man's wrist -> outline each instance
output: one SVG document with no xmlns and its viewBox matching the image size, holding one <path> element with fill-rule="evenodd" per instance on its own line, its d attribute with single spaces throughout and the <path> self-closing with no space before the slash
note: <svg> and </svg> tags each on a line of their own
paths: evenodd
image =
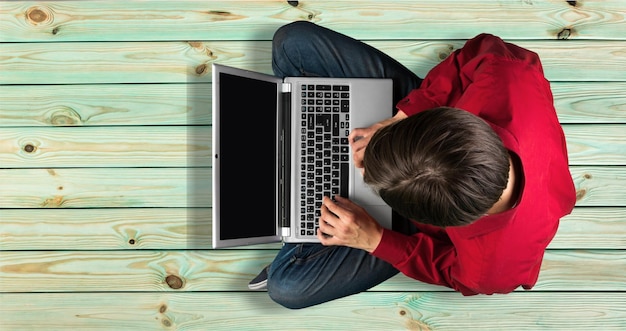
<svg viewBox="0 0 626 331">
<path fill-rule="evenodd" d="M 368 246 L 364 249 L 370 253 L 374 252 L 382 240 L 383 233 L 383 229 L 382 226 L 378 225 L 375 229 L 370 236 L 370 238 L 368 241 Z"/>
</svg>

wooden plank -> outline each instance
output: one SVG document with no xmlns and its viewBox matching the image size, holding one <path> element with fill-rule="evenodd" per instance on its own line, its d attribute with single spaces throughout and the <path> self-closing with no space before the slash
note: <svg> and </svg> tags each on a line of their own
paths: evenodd
<svg viewBox="0 0 626 331">
<path fill-rule="evenodd" d="M 131 291 L 246 291 L 248 282 L 264 267 L 271 262 L 276 254 L 276 250 L 187 250 L 183 251 L 143 250 L 137 251 L 122 250 L 118 251 L 6 251 L 0 255 L 0 292 L 54 292 L 93 291 L 108 292 Z M 626 250 L 547 250 L 539 279 L 534 291 L 565 291 L 573 289 L 580 291 L 625 291 L 624 272 L 626 268 Z M 378 291 L 449 291 L 447 287 L 434 286 L 418 282 L 401 274 L 371 290 Z"/>
<path fill-rule="evenodd" d="M 134 167 L 139 165 L 143 167 L 211 167 L 211 128 L 207 126 L 122 126 L 120 127 L 89 127 L 35 128 L 0 128 L 0 162 L 4 168 L 79 167 Z"/>
<path fill-rule="evenodd" d="M 563 126 L 566 139 L 570 165 L 626 165 L 626 125 L 621 125 L 568 124 Z"/>
<path fill-rule="evenodd" d="M 0 128 L 0 162 L 4 168 L 113 167 L 134 167 L 138 165 L 145 167 L 211 167 L 211 153 L 212 128 L 208 126 L 119 126 L 117 127 L 79 127 L 45 128 Z M 626 165 L 626 125 L 594 125 L 564 125 L 570 161 L 570 165 Z"/>
<path fill-rule="evenodd" d="M 211 125 L 211 84 L 155 84 L 109 85 L 89 84 L 91 85 L 0 85 L 0 127 L 29 126 L 97 126 L 120 125 Z"/>
<path fill-rule="evenodd" d="M 614 285 L 624 282 L 624 270 L 626 270 L 626 252 L 622 250 L 592 250 L 586 251 L 578 249 L 571 250 L 549 249 L 545 254 L 537 284 L 533 287 L 532 291 L 585 291 L 584 286 L 593 286 L 595 291 L 624 291 L 624 288 Z M 421 283 L 402 275 L 398 275 L 376 287 L 371 291 L 394 291 L 398 292 L 409 291 L 437 291 L 443 288 Z M 588 281 L 592 284 L 579 286 L 574 279 L 584 282 Z M 523 289 L 519 288 L 515 291 L 523 292 Z"/>
<path fill-rule="evenodd" d="M 257 41 L 225 42 L 194 42 L 179 41 L 175 42 L 98 42 L 3 44 L 4 51 L 10 57 L 0 57 L 0 84 L 68 84 L 91 83 L 177 83 L 210 82 L 211 62 L 226 62 L 235 66 L 241 66 L 245 63 L 269 71 L 271 54 L 270 43 Z"/>
<path fill-rule="evenodd" d="M 207 83 L 197 84 L 153 84 L 107 85 L 96 84 L 82 85 L 0 85 L 0 127 L 47 126 L 97 126 L 122 125 L 211 125 L 211 85 Z M 616 82 L 553 82 L 552 86 L 556 108 L 561 122 L 566 124 L 607 123 L 626 123 L 626 83 Z"/>
<path fill-rule="evenodd" d="M 508 38 L 523 39 L 623 39 L 626 33 L 623 23 L 626 16 L 624 4 L 618 0 L 585 2 L 571 5 L 564 1 L 535 0 L 531 1 L 499 1 L 497 6 L 486 0 L 448 1 L 431 0 L 413 1 L 300 1 L 294 7 L 283 1 L 187 1 L 135 1 L 124 3 L 113 1 L 18 1 L 4 1 L 0 3 L 0 42 L 47 41 L 104 41 L 217 39 L 240 40 L 269 40 L 278 27 L 293 20 L 309 20 L 361 39 L 404 39 L 417 37 L 427 39 L 468 38 L 481 32 L 496 32 Z"/>
<path fill-rule="evenodd" d="M 573 249 L 577 248 L 586 249 L 626 249 L 626 214 L 626 209 L 622 208 L 582 207 L 575 207 L 572 213 L 563 218 L 556 235 L 549 247 L 555 249 Z"/>
<path fill-rule="evenodd" d="M 626 175 L 624 167 L 606 167 L 608 168 L 596 167 L 572 166 L 571 171 L 576 189 L 577 199 L 576 206 L 624 206 L 626 202 Z"/>
<path fill-rule="evenodd" d="M 626 123 L 626 88 L 626 84 L 620 83 L 604 83 L 600 82 L 596 83 L 578 82 L 571 83 L 567 82 L 553 82 L 551 85 L 554 97 L 554 103 L 561 123 Z"/>
<path fill-rule="evenodd" d="M 106 250 L 129 249 L 211 249 L 211 208 L 97 208 L 95 209 L 10 209 L 0 210 L 0 250 Z"/>
<path fill-rule="evenodd" d="M 590 330 L 617 331 L 626 329 L 626 303 L 623 293 L 514 293 L 506 295 L 463 297 L 456 293 L 439 292 L 421 293 L 378 293 L 366 292 L 302 310 L 288 311 L 275 303 L 264 293 L 122 293 L 113 295 L 106 293 L 84 293 L 0 294 L 0 323 L 9 329 L 50 330 L 78 329 L 83 330 L 144 330 L 163 329 L 186 330 L 223 330 L 386 330 L 467 330 L 473 326 L 485 330 Z"/>
<path fill-rule="evenodd" d="M 108 208 L 131 207 L 211 207 L 211 168 L 73 168 L 71 169 L 0 169 L 0 208 Z M 577 206 L 626 207 L 626 167 L 572 166 L 571 168 L 578 195 Z"/>
<path fill-rule="evenodd" d="M 11 55 L 0 57 L 0 84 L 50 84 L 111 83 L 186 83 L 207 82 L 211 81 L 211 63 L 219 63 L 267 73 L 271 73 L 271 46 L 269 41 L 243 41 L 239 42 L 217 41 L 200 41 L 180 42 L 141 42 L 9 43 L 3 45 L 3 52 Z M 623 69 L 626 65 L 626 44 L 620 41 L 518 41 L 518 45 L 537 52 L 541 58 L 547 78 L 552 81 L 626 81 Z M 423 76 L 434 66 L 456 49 L 464 44 L 464 40 L 432 41 L 370 41 L 371 44 L 401 62 L 418 75 Z"/>
<path fill-rule="evenodd" d="M 211 208 L 104 208 L 102 209 L 10 209 L 0 210 L 0 250 L 112 250 L 125 249 L 172 250 L 191 249 L 196 250 L 211 249 Z M 626 249 L 626 208 L 576 207 L 570 215 L 564 217 L 557 233 L 549 248 L 554 249 Z M 280 244 L 246 246 L 239 249 L 279 248 Z"/>
<path fill-rule="evenodd" d="M 211 203 L 211 168 L 97 168 L 89 169 L 79 168 L 77 169 L 0 169 L 0 208 L 59 208 L 138 207 L 209 207 Z"/>
</svg>

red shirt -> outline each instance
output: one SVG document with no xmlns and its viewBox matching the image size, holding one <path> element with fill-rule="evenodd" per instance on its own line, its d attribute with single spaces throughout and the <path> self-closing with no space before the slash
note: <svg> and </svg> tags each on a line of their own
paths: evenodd
<svg viewBox="0 0 626 331">
<path fill-rule="evenodd" d="M 504 41 L 493 35 L 481 34 L 467 42 L 462 49 L 456 51 L 429 72 L 420 86 L 397 104 L 397 108 L 410 116 L 424 110 L 440 106 L 452 106 L 468 111 L 487 121 L 500 137 L 507 149 L 519 157 L 523 174 L 516 175 L 522 182 L 521 195 L 515 207 L 502 213 L 484 216 L 470 225 L 442 228 L 416 223 L 419 232 L 411 236 L 385 229 L 380 244 L 372 254 L 389 262 L 407 276 L 425 282 L 450 287 L 465 295 L 503 293 L 508 293 L 520 286 L 527 290 L 536 284 L 545 249 L 556 233 L 560 218 L 570 213 L 575 203 L 575 190 L 568 166 L 568 159 L 564 135 L 557 118 L 549 83 L 544 77 L 539 57 L 535 53 Z"/>
</svg>

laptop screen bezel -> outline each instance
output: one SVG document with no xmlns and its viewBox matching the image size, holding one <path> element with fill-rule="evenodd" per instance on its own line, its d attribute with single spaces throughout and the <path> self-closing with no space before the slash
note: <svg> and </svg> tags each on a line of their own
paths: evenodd
<svg viewBox="0 0 626 331">
<path fill-rule="evenodd" d="M 276 102 L 279 103 L 281 98 L 279 86 L 282 82 L 281 78 L 256 72 L 231 67 L 217 64 L 212 64 L 212 71 L 212 152 L 212 248 L 218 248 L 233 247 L 238 246 L 276 242 L 281 241 L 279 222 L 280 209 L 280 204 L 276 203 L 274 215 L 249 215 L 241 214 L 242 210 L 233 211 L 231 210 L 223 210 L 220 191 L 223 183 L 221 176 L 221 138 L 220 126 L 215 124 L 220 123 L 221 118 L 220 113 L 220 74 L 224 73 L 228 74 L 276 84 Z M 274 235 L 266 236 L 257 236 L 229 239 L 224 239 L 220 238 L 221 222 L 235 222 L 243 217 L 247 218 L 268 217 L 274 217 L 275 222 Z M 279 191 L 279 183 L 276 182 L 273 193 L 278 199 Z M 273 147 L 278 154 L 279 147 L 277 138 L 277 145 Z M 279 167 L 276 167 L 276 178 L 278 178 Z M 277 113 L 276 120 L 279 121 L 278 110 L 277 108 Z M 232 143 L 233 148 L 237 148 L 237 144 Z M 280 127 L 277 122 L 276 128 Z M 240 153 L 245 153 L 244 149 Z"/>
</svg>

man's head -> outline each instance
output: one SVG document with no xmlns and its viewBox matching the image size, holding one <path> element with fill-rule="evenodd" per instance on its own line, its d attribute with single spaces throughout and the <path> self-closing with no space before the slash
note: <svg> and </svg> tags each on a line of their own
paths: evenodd
<svg viewBox="0 0 626 331">
<path fill-rule="evenodd" d="M 421 112 L 378 130 L 370 140 L 364 154 L 364 179 L 381 197 L 386 203 L 403 216 L 420 222 L 444 227 L 469 224 L 484 215 L 499 199 L 507 185 L 509 170 L 509 155 L 501 140 L 486 122 L 471 113 L 456 108 L 442 107 Z"/>
</svg>

